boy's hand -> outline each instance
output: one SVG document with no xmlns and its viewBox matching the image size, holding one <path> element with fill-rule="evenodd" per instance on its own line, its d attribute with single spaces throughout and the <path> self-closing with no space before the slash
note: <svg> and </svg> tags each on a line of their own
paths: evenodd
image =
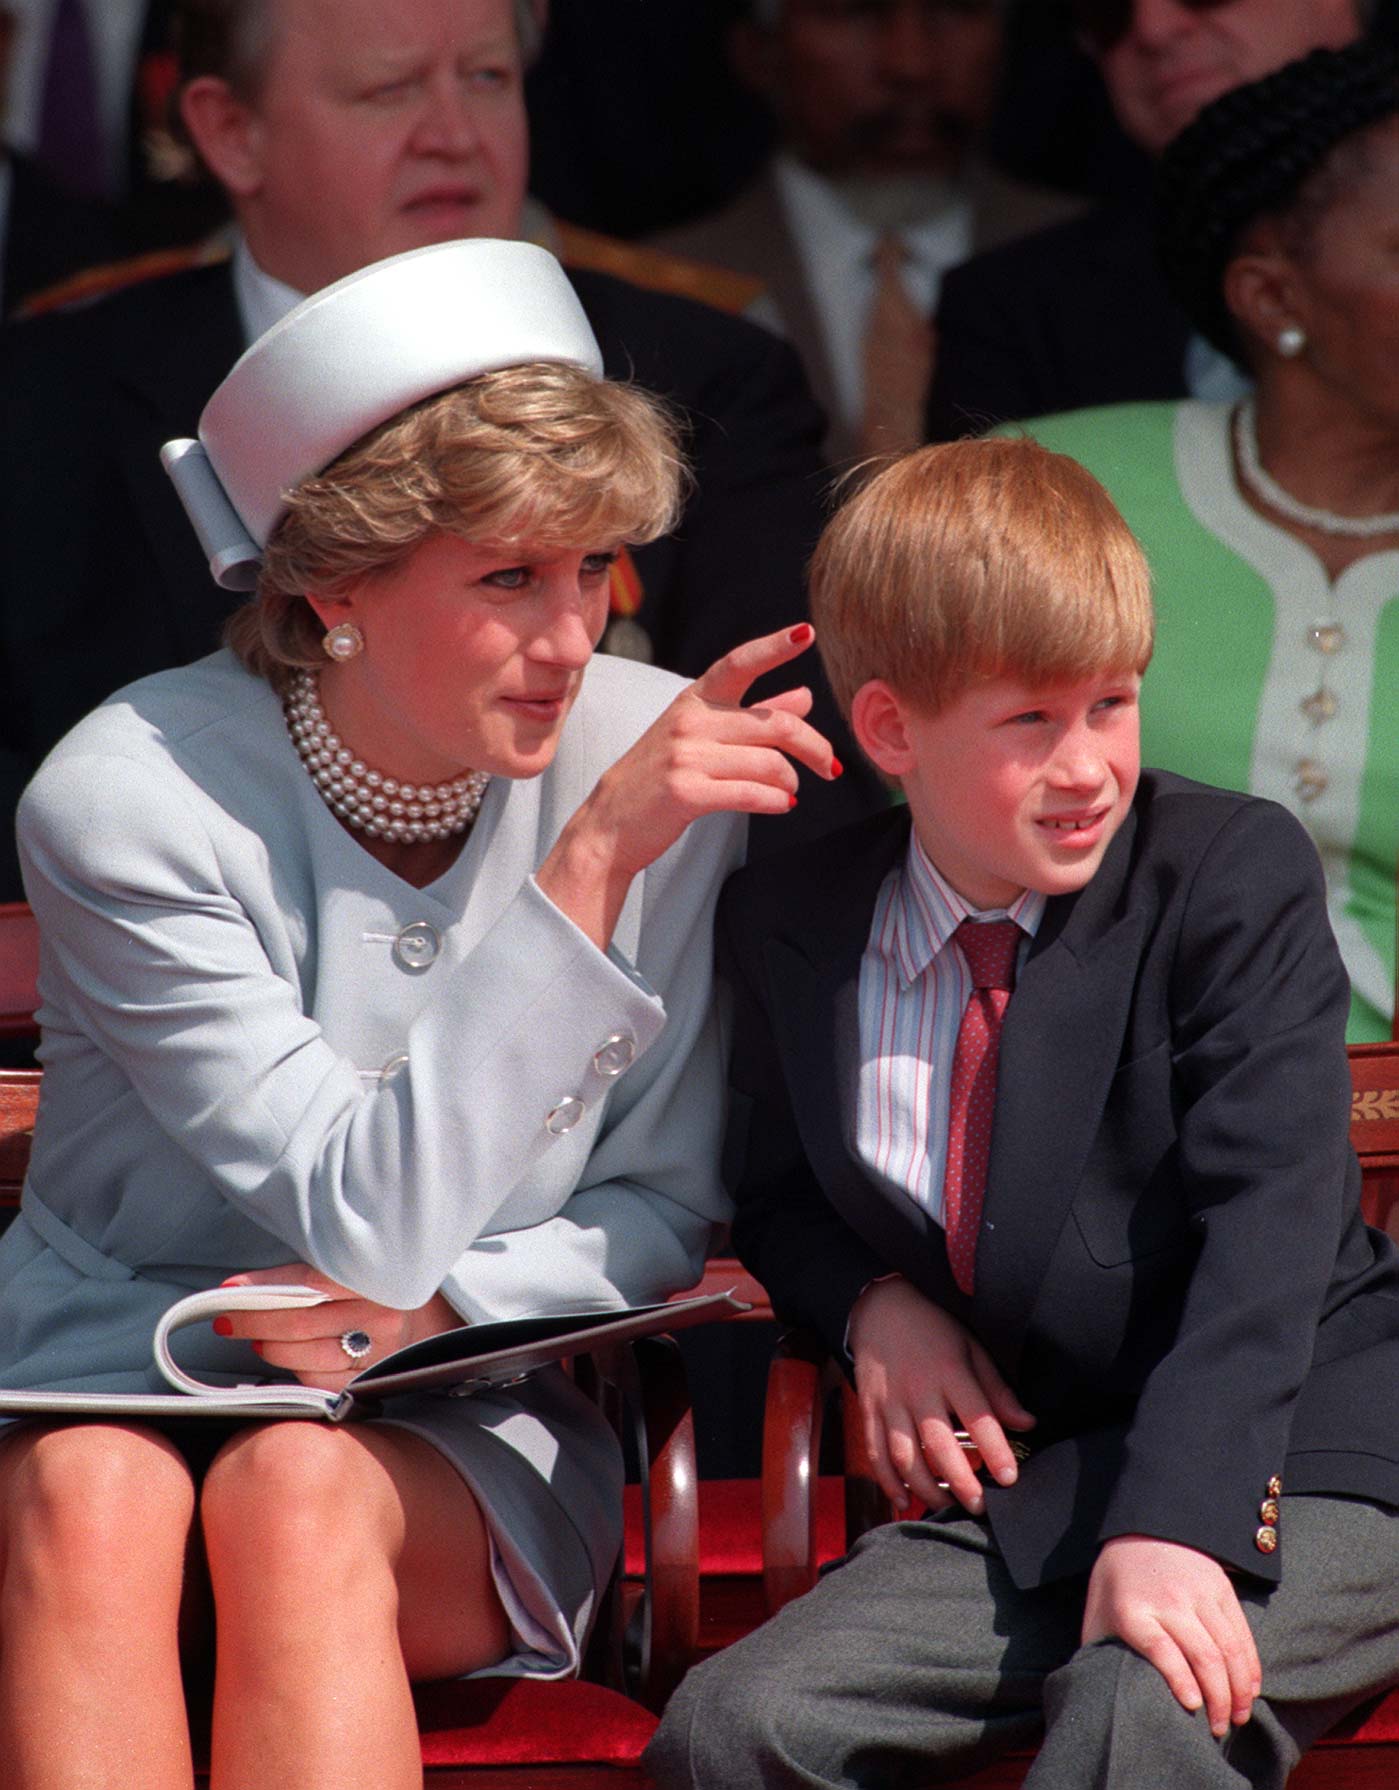
<svg viewBox="0 0 1399 1790">
<path fill-rule="evenodd" d="M 979 1344 L 968 1331 L 899 1276 L 867 1286 L 852 1310 L 848 1333 L 867 1447 L 876 1479 L 897 1510 L 905 1511 L 913 1498 L 930 1508 L 941 1509 L 956 1500 L 975 1515 L 984 1510 L 984 1497 L 971 1460 L 954 1435 L 959 1428 L 967 1431 L 998 1484 L 1009 1485 L 1017 1478 L 1016 1462 L 1002 1427 L 1029 1429 L 1035 1418 L 1021 1406 Z"/>
<path fill-rule="evenodd" d="M 1204 1703 L 1213 1734 L 1222 1739 L 1230 1725 L 1247 1722 L 1261 1687 L 1261 1668 L 1253 1636 L 1231 1581 L 1215 1559 L 1187 1546 L 1140 1535 L 1124 1535 L 1109 1540 L 1101 1550 L 1090 1577 L 1081 1640 L 1085 1644 L 1115 1635 L 1155 1666 L 1183 1708 L 1193 1712 Z"/>
</svg>

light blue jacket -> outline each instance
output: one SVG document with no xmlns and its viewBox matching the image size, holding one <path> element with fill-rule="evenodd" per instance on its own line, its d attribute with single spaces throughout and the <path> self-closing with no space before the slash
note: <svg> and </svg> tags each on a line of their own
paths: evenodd
<svg viewBox="0 0 1399 1790">
<path fill-rule="evenodd" d="M 534 886 L 532 874 L 585 794 L 681 688 L 669 674 L 603 657 L 592 662 L 553 766 L 533 781 L 494 781 L 459 860 L 428 889 L 414 889 L 370 857 L 329 813 L 293 751 L 273 691 L 225 652 L 122 690 L 59 743 L 26 792 L 18 822 L 27 891 L 42 928 L 43 1098 L 21 1214 L 0 1243 L 0 1384 L 151 1386 L 149 1337 L 157 1315 L 180 1293 L 242 1269 L 303 1259 L 372 1299 L 410 1309 L 440 1290 L 470 1320 L 555 1307 L 645 1301 L 692 1282 L 726 1205 L 717 1173 L 724 1065 L 711 985 L 711 915 L 717 888 L 741 852 L 742 821 L 719 815 L 697 824 L 633 885 L 609 955 L 599 952 Z M 180 1353 L 208 1371 L 262 1372 L 243 1345 L 190 1331 Z M 394 948 L 407 926 L 422 927 L 416 954 Z"/>
</svg>

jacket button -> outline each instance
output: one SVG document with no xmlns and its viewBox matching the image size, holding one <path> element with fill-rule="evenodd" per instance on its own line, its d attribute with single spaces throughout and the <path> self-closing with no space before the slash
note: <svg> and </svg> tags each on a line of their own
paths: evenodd
<svg viewBox="0 0 1399 1790">
<path fill-rule="evenodd" d="M 1265 1524 L 1258 1528 L 1255 1537 L 1255 1547 L 1264 1554 L 1270 1554 L 1278 1548 L 1278 1535 L 1275 1526 Z"/>
<path fill-rule="evenodd" d="M 1268 1497 L 1279 1498 L 1283 1492 L 1283 1482 L 1279 1475 L 1273 1475 L 1268 1480 L 1266 1489 Z"/>
<path fill-rule="evenodd" d="M 1280 1505 L 1277 1499 L 1269 1497 L 1260 1504 L 1259 1513 L 1260 1517 L 1265 1524 L 1275 1525 L 1279 1522 L 1280 1510 Z"/>
<path fill-rule="evenodd" d="M 426 970 L 435 960 L 441 951 L 441 938 L 435 928 L 424 920 L 406 925 L 397 935 L 392 948 L 392 954 L 402 967 L 411 971 Z"/>
<path fill-rule="evenodd" d="M 545 1129 L 552 1134 L 559 1135 L 566 1133 L 575 1127 L 584 1115 L 586 1109 L 582 1100 L 573 1096 L 562 1098 L 546 1116 Z"/>
<path fill-rule="evenodd" d="M 626 1032 L 610 1035 L 599 1047 L 592 1058 L 594 1068 L 599 1075 L 606 1078 L 616 1078 L 630 1067 L 636 1056 L 636 1047 L 634 1037 Z"/>
</svg>

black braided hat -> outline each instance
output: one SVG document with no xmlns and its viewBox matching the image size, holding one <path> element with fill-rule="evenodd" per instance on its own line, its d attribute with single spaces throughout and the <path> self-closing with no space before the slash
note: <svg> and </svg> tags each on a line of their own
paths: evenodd
<svg viewBox="0 0 1399 1790">
<path fill-rule="evenodd" d="M 1364 39 L 1339 50 L 1319 49 L 1261 79 L 1225 93 L 1206 107 L 1167 149 L 1159 165 L 1156 184 L 1159 250 L 1170 287 L 1198 330 L 1223 351 L 1241 360 L 1241 338 L 1223 297 L 1223 276 L 1245 230 L 1261 216 L 1284 216 L 1294 207 L 1305 184 L 1342 142 L 1399 113 L 1399 49 Z"/>
</svg>

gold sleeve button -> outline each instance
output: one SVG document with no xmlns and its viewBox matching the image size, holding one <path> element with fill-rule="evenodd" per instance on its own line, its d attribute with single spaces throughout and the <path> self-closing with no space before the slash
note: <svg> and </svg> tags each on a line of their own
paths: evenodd
<svg viewBox="0 0 1399 1790">
<path fill-rule="evenodd" d="M 1278 1548 L 1278 1537 L 1277 1530 L 1274 1526 L 1266 1524 L 1258 1528 L 1255 1537 L 1255 1547 L 1264 1554 L 1272 1554 Z"/>
</svg>

